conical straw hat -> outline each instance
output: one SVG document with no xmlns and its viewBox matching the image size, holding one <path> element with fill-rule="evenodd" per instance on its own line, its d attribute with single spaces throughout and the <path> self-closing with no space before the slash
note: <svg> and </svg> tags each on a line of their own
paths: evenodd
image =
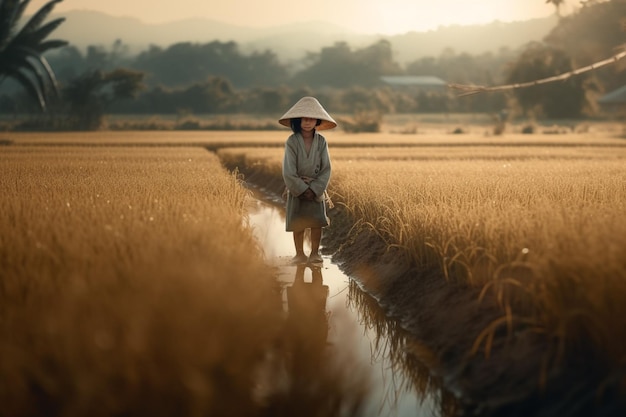
<svg viewBox="0 0 626 417">
<path fill-rule="evenodd" d="M 287 127 L 290 127 L 290 119 L 307 117 L 310 118 L 319 119 L 322 121 L 320 125 L 315 128 L 318 130 L 322 130 L 335 128 L 337 124 L 331 116 L 330 116 L 315 97 L 303 97 L 295 104 L 279 119 L 279 123 Z"/>
</svg>

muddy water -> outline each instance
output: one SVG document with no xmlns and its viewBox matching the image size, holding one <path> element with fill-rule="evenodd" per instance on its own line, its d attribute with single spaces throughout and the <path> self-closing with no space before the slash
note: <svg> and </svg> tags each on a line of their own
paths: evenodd
<svg viewBox="0 0 626 417">
<path fill-rule="evenodd" d="M 325 255 L 323 266 L 291 266 L 288 261 L 294 254 L 292 235 L 284 230 L 284 213 L 281 207 L 256 198 L 251 204 L 249 220 L 262 247 L 268 263 L 276 266 L 281 288 L 283 313 L 294 322 L 293 332 L 311 340 L 304 340 L 304 345 L 325 350 L 325 357 L 337 359 L 334 367 L 351 367 L 345 372 L 355 375 L 369 387 L 363 398 L 363 412 L 359 415 L 374 416 L 442 416 L 441 407 L 442 402 L 436 390 L 424 390 L 424 386 L 429 385 L 429 376 L 408 367 L 403 359 L 407 341 L 398 337 L 398 332 L 381 331 L 395 327 L 393 323 L 385 323 L 378 313 L 372 313 L 363 303 L 368 297 Z M 311 309 L 310 314 L 302 314 L 302 309 L 307 307 L 307 302 Z M 315 314 L 322 319 L 321 323 L 311 319 Z"/>
</svg>

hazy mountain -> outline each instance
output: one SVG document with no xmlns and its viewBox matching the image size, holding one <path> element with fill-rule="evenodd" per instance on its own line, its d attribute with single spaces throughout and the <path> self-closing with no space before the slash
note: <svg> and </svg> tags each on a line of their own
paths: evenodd
<svg viewBox="0 0 626 417">
<path fill-rule="evenodd" d="M 54 16 L 64 16 L 67 20 L 54 32 L 52 37 L 67 40 L 72 44 L 82 49 L 89 45 L 111 46 L 118 38 L 135 53 L 145 49 L 150 45 L 166 47 L 174 43 L 187 41 L 203 43 L 218 40 L 223 42 L 234 41 L 239 45 L 242 52 L 272 50 L 285 62 L 303 57 L 306 52 L 318 52 L 322 47 L 331 45 L 338 41 L 344 41 L 356 48 L 369 45 L 380 39 L 388 39 L 392 44 L 396 60 L 402 64 L 425 56 L 437 56 L 446 48 L 452 48 L 456 53 L 465 52 L 473 54 L 497 50 L 503 47 L 515 48 L 534 40 L 541 40 L 556 24 L 556 17 L 509 23 L 495 22 L 487 25 L 442 27 L 437 30 L 425 32 L 411 32 L 400 35 L 390 36 L 371 34 L 360 34 L 326 22 L 313 22 L 260 29 L 232 25 L 209 19 L 189 19 L 161 24 L 146 24 L 136 18 L 116 17 L 94 11 L 72 11 Z"/>
<path fill-rule="evenodd" d="M 502 48 L 516 49 L 532 41 L 541 41 L 558 23 L 557 16 L 545 18 L 506 23 L 498 22 L 482 25 L 442 27 L 435 31 L 423 32 L 413 32 L 402 35 L 397 35 L 390 39 L 396 52 L 396 59 L 400 62 L 407 62 L 423 56 L 439 56 L 445 48 L 449 48 L 458 53 L 466 52 L 472 54 L 478 54 L 486 52 L 495 52 Z"/>
<path fill-rule="evenodd" d="M 275 49 L 281 56 L 309 50 L 318 50 L 321 46 L 331 44 L 340 39 L 352 40 L 360 37 L 340 27 L 324 22 L 314 22 L 304 25 L 291 25 L 262 29 L 232 25 L 209 19 L 188 19 L 160 24 L 146 24 L 136 18 L 111 16 L 100 12 L 88 11 L 73 11 L 54 15 L 51 19 L 61 16 L 67 19 L 54 33 L 54 37 L 67 40 L 74 45 L 81 48 L 91 45 L 111 46 L 118 38 L 134 52 L 145 49 L 151 44 L 165 47 L 178 42 L 236 41 L 244 50 L 255 50 Z M 306 49 L 301 45 L 307 45 Z"/>
</svg>

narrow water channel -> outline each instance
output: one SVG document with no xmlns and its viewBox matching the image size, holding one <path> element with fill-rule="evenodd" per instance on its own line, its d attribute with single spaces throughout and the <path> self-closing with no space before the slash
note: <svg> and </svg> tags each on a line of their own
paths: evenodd
<svg viewBox="0 0 626 417">
<path fill-rule="evenodd" d="M 363 300 L 369 297 L 325 255 L 322 267 L 289 266 L 289 261 L 294 254 L 292 234 L 284 231 L 284 210 L 278 205 L 269 203 L 257 198 L 249 206 L 249 221 L 262 247 L 268 264 L 276 265 L 281 289 L 283 312 L 296 320 L 294 327 L 296 332 L 310 335 L 313 339 L 321 336 L 327 340 L 322 346 L 330 357 L 344 358 L 338 362 L 345 363 L 349 361 L 355 372 L 364 372 L 363 378 L 369 380 L 369 389 L 364 396 L 363 416 L 402 416 L 421 417 L 442 416 L 442 400 L 435 389 L 424 389 L 429 383 L 429 376 L 409 368 L 398 357 L 403 356 L 406 340 L 398 340 L 397 332 L 379 331 L 395 326 L 379 314 L 363 313 Z M 318 332 L 319 326 L 296 314 L 303 303 L 302 295 L 321 306 L 324 318 L 322 332 Z M 311 344 L 319 345 L 319 341 L 311 340 Z M 394 341 L 390 337 L 390 333 L 394 333 Z"/>
</svg>

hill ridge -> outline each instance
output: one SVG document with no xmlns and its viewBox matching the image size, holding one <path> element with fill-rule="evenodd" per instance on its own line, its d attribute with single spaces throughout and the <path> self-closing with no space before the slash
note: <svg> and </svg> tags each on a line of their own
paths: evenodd
<svg viewBox="0 0 626 417">
<path fill-rule="evenodd" d="M 399 63 L 405 63 L 427 56 L 437 56 L 448 47 L 458 53 L 480 54 L 486 52 L 494 52 L 504 47 L 515 49 L 529 42 L 542 40 L 557 23 L 556 17 L 552 17 L 513 22 L 503 22 L 497 21 L 487 24 L 464 26 L 460 25 L 442 26 L 435 30 L 394 35 L 356 33 L 351 30 L 328 22 L 316 21 L 261 28 L 235 25 L 205 18 L 192 18 L 163 23 L 145 23 L 135 17 L 118 17 L 91 10 L 77 10 L 63 13 L 54 13 L 50 18 L 65 17 L 66 21 L 53 33 L 52 37 L 66 40 L 80 49 L 93 45 L 109 47 L 118 40 L 129 47 L 129 52 L 134 54 L 145 50 L 152 45 L 166 47 L 179 42 L 207 43 L 212 41 L 237 42 L 242 52 L 273 50 L 284 62 L 302 58 L 308 52 L 317 52 L 323 47 L 332 45 L 337 42 L 345 42 L 355 48 L 367 46 L 381 39 L 389 40 Z"/>
</svg>

